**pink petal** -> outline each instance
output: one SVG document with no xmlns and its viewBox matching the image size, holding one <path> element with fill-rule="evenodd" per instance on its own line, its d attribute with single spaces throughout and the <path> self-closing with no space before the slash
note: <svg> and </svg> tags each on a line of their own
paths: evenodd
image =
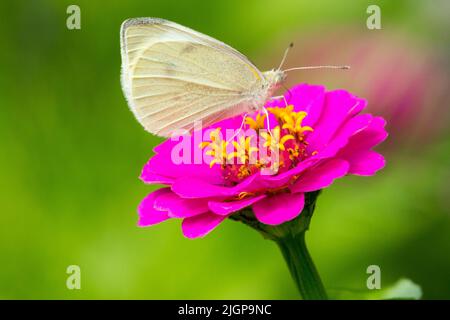
<svg viewBox="0 0 450 320">
<path fill-rule="evenodd" d="M 251 205 L 256 202 L 266 197 L 266 195 L 261 195 L 254 197 L 240 200 L 236 201 L 221 202 L 217 201 L 209 201 L 208 204 L 210 210 L 217 214 L 222 215 L 227 215 L 234 212 L 238 211 L 246 207 Z"/>
<path fill-rule="evenodd" d="M 375 174 L 378 170 L 382 169 L 385 165 L 385 161 L 384 157 L 380 154 L 370 150 L 365 150 L 363 151 L 355 152 L 355 153 L 347 156 L 346 159 L 349 162 L 350 166 L 348 173 L 357 175 L 366 176 L 370 176 Z"/>
<path fill-rule="evenodd" d="M 335 133 L 347 119 L 349 119 L 359 113 L 366 105 L 366 101 L 362 99 L 357 98 L 346 91 L 342 90 L 334 90 L 326 93 L 324 106 L 322 110 L 322 113 L 318 121 L 314 126 L 314 130 L 308 137 L 308 141 L 316 150 L 320 150 L 328 143 Z"/>
<path fill-rule="evenodd" d="M 169 184 L 173 183 L 173 178 L 168 177 L 157 174 L 151 171 L 149 164 L 147 164 L 149 163 L 145 164 L 141 173 L 140 178 L 144 183 L 151 184 Z"/>
<path fill-rule="evenodd" d="M 296 183 L 290 188 L 292 193 L 303 192 L 309 192 L 319 190 L 328 186 L 336 179 L 342 177 L 347 174 L 349 169 L 349 165 L 347 161 L 342 160 L 338 159 L 333 159 L 328 161 L 327 161 L 314 168 L 312 168 L 304 174 L 300 176 Z"/>
<path fill-rule="evenodd" d="M 184 219 L 182 223 L 182 230 L 184 235 L 188 238 L 193 238 L 202 237 L 206 235 L 210 232 L 225 219 L 227 218 L 227 216 L 217 215 L 209 212 Z"/>
<path fill-rule="evenodd" d="M 304 193 L 284 193 L 267 197 L 252 205 L 256 218 L 262 223 L 269 225 L 277 225 L 296 218 L 301 212 L 304 206 Z"/>
<path fill-rule="evenodd" d="M 350 119 L 343 124 L 341 128 L 340 127 L 331 140 L 324 148 L 324 149 L 319 151 L 319 158 L 325 158 L 334 157 L 338 151 L 349 143 L 350 138 L 356 135 L 360 132 L 366 129 L 370 124 L 373 118 L 370 114 L 365 114 L 361 115 L 358 115 Z M 308 149 L 312 152 L 313 146 Z"/>
<path fill-rule="evenodd" d="M 172 191 L 184 198 L 206 198 L 222 196 L 233 196 L 232 188 L 212 184 L 208 182 L 203 180 L 190 177 L 177 179 L 172 186 Z"/>
<path fill-rule="evenodd" d="M 207 201 L 200 199 L 184 199 L 172 192 L 168 192 L 158 197 L 155 201 L 154 207 L 159 210 L 167 211 L 169 216 L 173 218 L 183 218 L 192 216 L 207 212 L 209 210 Z"/>
<path fill-rule="evenodd" d="M 165 152 L 157 153 L 151 158 L 146 165 L 150 169 L 145 169 L 159 176 L 167 177 L 174 180 L 180 177 L 191 176 L 201 178 L 205 180 L 209 180 L 214 183 L 219 182 L 221 178 L 219 166 L 213 166 L 211 169 L 202 157 L 197 160 L 194 159 L 194 150 L 199 149 L 198 146 L 191 145 L 192 157 L 184 162 L 177 158 L 178 163 L 172 159 L 173 156 L 169 147 L 173 146 L 176 144 L 171 144 L 162 150 Z M 200 161 L 197 164 L 193 161 Z"/>
<path fill-rule="evenodd" d="M 170 192 L 170 188 L 163 188 L 155 191 L 151 193 L 143 199 L 138 208 L 139 219 L 138 222 L 138 226 L 143 227 L 156 224 L 169 219 L 168 213 L 166 211 L 162 211 L 155 209 L 154 205 L 156 200 L 159 197 L 166 194 Z"/>
<path fill-rule="evenodd" d="M 367 176 L 373 175 L 377 171 L 385 166 L 385 161 L 382 155 L 370 150 L 372 148 L 386 139 L 387 133 L 384 128 L 385 120 L 379 117 L 375 117 L 368 127 L 350 138 L 348 143 L 345 147 L 341 149 L 337 155 L 339 158 L 347 160 L 350 165 L 349 174 L 353 174 Z"/>
<path fill-rule="evenodd" d="M 257 179 L 258 185 L 258 189 L 264 188 L 268 188 L 272 189 L 280 187 L 286 185 L 291 180 L 294 175 L 300 174 L 318 162 L 320 158 L 313 156 L 301 162 L 295 167 L 284 172 L 276 175 L 269 175 L 261 176 L 261 179 Z"/>
<path fill-rule="evenodd" d="M 370 123 L 367 127 L 351 137 L 348 144 L 345 148 L 340 154 L 345 153 L 345 154 L 354 152 L 356 150 L 370 149 L 377 145 L 386 139 L 388 135 L 384 127 L 386 123 L 384 119 L 380 117 L 374 117 Z"/>
<path fill-rule="evenodd" d="M 320 116 L 324 102 L 325 92 L 325 86 L 301 84 L 290 89 L 286 92 L 285 96 L 289 103 L 294 105 L 295 111 L 304 111 L 308 113 L 307 117 L 303 121 L 302 125 L 308 126 L 312 126 L 316 123 Z"/>
<path fill-rule="evenodd" d="M 151 172 L 158 177 L 166 177 L 170 183 L 177 178 L 189 176 L 199 178 L 214 184 L 220 183 L 222 179 L 220 170 L 220 166 L 214 166 L 210 168 L 203 151 L 199 148 L 199 144 L 203 141 L 203 137 L 209 140 L 209 137 L 204 137 L 204 133 L 213 128 L 219 127 L 224 129 L 228 128 L 235 129 L 239 128 L 242 121 L 242 115 L 228 119 L 222 120 L 209 127 L 206 127 L 196 133 L 174 138 L 170 138 L 154 148 L 155 154 L 144 167 L 145 172 Z M 184 149 L 180 146 L 185 146 L 189 152 L 184 155 Z M 141 177 L 146 179 L 146 174 Z M 153 177 L 150 181 L 154 181 Z"/>
<path fill-rule="evenodd" d="M 185 177 L 177 179 L 172 186 L 172 190 L 179 195 L 184 198 L 221 198 L 225 199 L 225 198 L 238 195 L 241 192 L 250 190 L 251 185 L 255 183 L 259 176 L 259 174 L 255 174 L 250 176 L 235 186 L 231 187 L 227 187 L 222 185 L 218 185 L 212 184 L 210 182 L 192 177 Z"/>
<path fill-rule="evenodd" d="M 304 111 L 308 113 L 307 117 L 303 120 L 303 125 L 308 126 L 313 126 L 319 118 L 321 113 L 325 95 L 325 86 L 303 84 L 299 84 L 288 90 L 284 95 L 287 103 L 293 105 L 295 111 Z M 276 100 L 269 100 L 265 107 L 285 107 L 286 104 L 283 98 Z M 270 120 L 271 124 L 276 124 L 276 120 L 271 114 Z M 272 129 L 275 125 L 271 125 Z"/>
</svg>

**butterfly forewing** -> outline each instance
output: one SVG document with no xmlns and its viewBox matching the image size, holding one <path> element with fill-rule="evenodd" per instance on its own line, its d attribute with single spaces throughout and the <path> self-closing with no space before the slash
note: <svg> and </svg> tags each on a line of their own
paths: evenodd
<svg viewBox="0 0 450 320">
<path fill-rule="evenodd" d="M 251 93 L 263 79 L 262 73 L 241 54 L 224 43 L 190 29 L 162 19 L 139 18 L 125 21 L 121 30 L 122 60 L 122 85 L 129 104 L 137 119 L 147 131 L 162 136 L 168 136 L 177 129 L 192 129 L 194 121 L 203 120 L 205 125 L 243 112 L 242 107 L 245 102 L 251 101 Z"/>
</svg>

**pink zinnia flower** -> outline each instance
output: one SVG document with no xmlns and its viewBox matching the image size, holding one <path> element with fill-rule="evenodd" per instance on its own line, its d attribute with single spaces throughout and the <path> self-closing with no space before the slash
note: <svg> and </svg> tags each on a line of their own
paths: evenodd
<svg viewBox="0 0 450 320">
<path fill-rule="evenodd" d="M 371 176 L 385 165 L 384 157 L 371 149 L 387 137 L 383 118 L 361 113 L 367 102 L 343 90 L 326 91 L 322 86 L 302 84 L 294 87 L 286 93 L 287 107 L 283 99 L 270 102 L 266 105 L 270 111 L 271 136 L 265 134 L 266 146 L 271 147 L 275 141 L 279 148 L 280 154 L 277 173 L 273 175 L 261 175 L 262 163 L 249 164 L 248 158 L 253 152 L 244 139 L 242 146 L 244 152 L 239 154 L 240 143 L 233 143 L 235 153 L 226 148 L 221 151 L 212 134 L 211 141 L 202 144 L 208 154 L 216 156 L 212 164 L 204 162 L 195 165 L 194 153 L 182 155 L 193 160 L 189 163 L 174 164 L 172 160 L 173 149 L 179 142 L 170 139 L 155 147 L 155 154 L 144 167 L 140 178 L 147 184 L 163 184 L 167 186 L 149 194 L 139 205 L 139 226 L 148 226 L 173 218 L 183 219 L 182 228 L 185 237 L 194 238 L 206 235 L 228 217 L 246 208 L 251 208 L 257 221 L 266 225 L 278 225 L 296 218 L 303 210 L 305 203 L 305 194 L 325 188 L 335 180 L 348 174 Z M 203 131 L 213 128 L 238 129 L 242 122 L 242 116 L 221 121 Z M 246 126 L 257 130 L 265 126 L 264 116 L 258 114 L 246 119 Z M 228 164 L 225 160 L 230 157 L 243 158 L 241 164 Z M 192 136 L 185 136 L 193 150 L 199 146 Z"/>
</svg>

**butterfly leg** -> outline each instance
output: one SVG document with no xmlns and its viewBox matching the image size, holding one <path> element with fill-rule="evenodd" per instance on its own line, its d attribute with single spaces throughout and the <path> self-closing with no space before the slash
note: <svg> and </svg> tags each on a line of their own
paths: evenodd
<svg viewBox="0 0 450 320">
<path fill-rule="evenodd" d="M 248 115 L 248 113 L 245 113 L 243 116 L 243 118 L 239 129 L 234 133 L 232 137 L 227 140 L 227 142 L 229 142 L 233 140 L 242 130 L 245 123 L 246 118 Z"/>
<path fill-rule="evenodd" d="M 286 108 L 288 105 L 287 101 L 284 95 L 279 95 L 281 96 L 274 96 L 269 99 L 271 100 L 275 100 L 283 98 L 285 105 Z"/>
<path fill-rule="evenodd" d="M 266 117 L 267 129 L 270 136 L 273 137 L 272 134 L 270 124 L 270 119 L 269 114 L 267 108 L 266 109 L 264 105 L 262 108 L 264 113 L 265 113 Z"/>
</svg>

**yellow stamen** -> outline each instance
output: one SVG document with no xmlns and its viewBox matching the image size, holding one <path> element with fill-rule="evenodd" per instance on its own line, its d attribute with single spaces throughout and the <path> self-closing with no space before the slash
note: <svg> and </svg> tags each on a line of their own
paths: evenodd
<svg viewBox="0 0 450 320">
<path fill-rule="evenodd" d="M 199 148 L 203 150 L 205 148 L 211 144 L 211 142 L 207 141 L 203 141 L 205 142 L 201 142 L 199 145 Z"/>
<path fill-rule="evenodd" d="M 228 159 L 232 159 L 236 158 L 240 160 L 239 164 L 243 164 L 246 163 L 254 152 L 258 152 L 258 148 L 254 147 L 251 146 L 251 136 L 247 137 L 241 137 L 239 138 L 239 142 L 235 141 L 232 141 L 233 146 L 235 151 L 231 153 L 228 155 Z"/>
<path fill-rule="evenodd" d="M 245 122 L 245 124 L 249 125 L 250 128 L 255 130 L 259 130 L 264 128 L 264 121 L 267 115 L 258 113 L 256 116 L 256 119 L 254 119 L 250 117 L 246 117 Z"/>
<path fill-rule="evenodd" d="M 267 110 L 273 114 L 277 119 L 278 120 L 282 120 L 285 114 L 290 114 L 293 110 L 293 105 L 288 105 L 287 107 L 283 108 L 279 107 L 275 107 L 267 108 Z"/>
<path fill-rule="evenodd" d="M 279 149 L 283 151 L 285 150 L 285 143 L 290 140 L 295 140 L 294 136 L 290 135 L 284 135 L 284 136 L 280 138 L 281 133 L 280 128 L 281 127 L 277 126 L 272 130 L 272 135 L 265 133 L 265 132 L 260 135 L 266 140 L 263 146 L 266 147 L 270 147 L 272 151 Z"/>
<path fill-rule="evenodd" d="M 241 200 L 249 196 L 251 196 L 255 195 L 254 193 L 250 192 L 242 192 L 238 194 L 237 199 L 240 200 Z"/>
</svg>

